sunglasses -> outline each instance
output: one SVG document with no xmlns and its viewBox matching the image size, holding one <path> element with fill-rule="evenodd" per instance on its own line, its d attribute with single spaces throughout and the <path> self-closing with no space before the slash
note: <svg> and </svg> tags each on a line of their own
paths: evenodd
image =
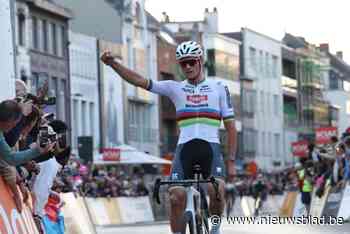
<svg viewBox="0 0 350 234">
<path fill-rule="evenodd" d="M 198 60 L 192 59 L 194 60 L 189 60 L 181 61 L 179 62 L 181 66 L 182 67 L 186 67 L 188 65 L 192 67 L 195 65 L 196 65 L 196 64 Z"/>
</svg>

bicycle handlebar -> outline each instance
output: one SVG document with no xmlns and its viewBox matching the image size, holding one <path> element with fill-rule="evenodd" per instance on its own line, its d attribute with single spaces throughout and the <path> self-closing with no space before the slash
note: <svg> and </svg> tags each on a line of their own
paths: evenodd
<svg viewBox="0 0 350 234">
<path fill-rule="evenodd" d="M 213 184 L 217 199 L 220 199 L 218 195 L 219 191 L 219 184 L 217 180 L 213 176 L 208 179 L 202 180 L 196 180 L 192 179 L 188 180 L 179 180 L 173 181 L 165 180 L 163 182 L 160 178 L 156 179 L 156 181 L 154 187 L 153 199 L 157 201 L 158 204 L 160 204 L 159 191 L 161 185 L 181 185 L 187 187 L 187 186 L 191 186 L 194 184 L 198 184 L 209 183 Z"/>
</svg>

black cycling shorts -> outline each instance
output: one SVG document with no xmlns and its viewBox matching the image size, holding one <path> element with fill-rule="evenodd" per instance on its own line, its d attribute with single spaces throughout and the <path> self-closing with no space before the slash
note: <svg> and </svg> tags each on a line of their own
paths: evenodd
<svg viewBox="0 0 350 234">
<path fill-rule="evenodd" d="M 199 139 L 193 139 L 193 140 L 177 146 L 176 150 L 175 159 L 174 157 L 170 178 L 170 180 L 194 179 L 193 169 L 196 164 L 200 165 L 202 174 L 204 179 L 205 179 L 211 176 L 222 178 L 225 176 L 225 167 L 223 157 L 222 157 L 220 144 L 216 143 L 212 143 Z"/>
</svg>

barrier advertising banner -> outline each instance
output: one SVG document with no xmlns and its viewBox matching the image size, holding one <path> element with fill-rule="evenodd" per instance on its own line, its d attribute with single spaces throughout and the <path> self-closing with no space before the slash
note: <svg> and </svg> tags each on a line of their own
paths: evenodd
<svg viewBox="0 0 350 234">
<path fill-rule="evenodd" d="M 28 233 L 33 234 L 37 234 L 39 233 L 34 222 L 31 209 L 25 204 L 23 204 L 23 210 L 21 215 L 17 210 L 9 190 L 5 184 L 0 176 L 0 233 L 7 233 L 26 234 Z"/>
<path fill-rule="evenodd" d="M 293 214 L 294 217 L 302 217 L 304 214 L 305 216 L 307 212 L 305 207 L 302 203 L 301 198 L 301 193 L 298 193 L 296 197 L 296 198 Z"/>
<path fill-rule="evenodd" d="M 323 212 L 322 216 L 329 217 L 336 217 L 338 216 L 338 212 L 341 204 L 343 193 L 343 189 L 332 188 L 330 192 L 327 199 Z"/>
<path fill-rule="evenodd" d="M 294 213 L 293 212 L 295 203 L 297 198 L 298 192 L 288 192 L 285 197 L 282 205 L 280 209 L 280 216 L 285 217 L 292 217 Z"/>
<path fill-rule="evenodd" d="M 80 197 L 75 197 L 73 193 L 62 193 L 61 198 L 65 203 L 62 210 L 65 220 L 66 234 L 95 234 L 94 227 L 89 216 L 88 211 L 84 203 L 84 198 Z"/>
<path fill-rule="evenodd" d="M 120 209 L 122 211 L 121 214 L 122 223 L 124 224 L 142 222 L 153 222 L 154 218 L 148 195 L 144 197 L 121 197 L 117 198 Z"/>
<path fill-rule="evenodd" d="M 350 185 L 348 184 L 345 188 L 343 192 L 343 196 L 341 201 L 340 208 L 338 213 L 338 217 L 343 217 L 345 221 L 350 219 Z"/>
<path fill-rule="evenodd" d="M 321 197 L 316 196 L 315 191 L 313 191 L 312 196 L 311 206 L 310 213 L 313 217 L 321 217 L 323 213 L 324 208 L 327 201 L 328 195 L 330 191 L 331 187 L 329 186 L 325 188 L 325 190 L 323 196 Z"/>
</svg>

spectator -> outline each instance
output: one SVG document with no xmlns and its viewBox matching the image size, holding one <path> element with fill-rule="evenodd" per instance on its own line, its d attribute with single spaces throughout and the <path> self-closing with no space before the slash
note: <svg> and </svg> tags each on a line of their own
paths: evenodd
<svg viewBox="0 0 350 234">
<path fill-rule="evenodd" d="M 49 144 L 44 148 L 40 148 L 38 144 L 33 145 L 32 149 L 27 150 L 14 153 L 6 142 L 3 133 L 8 131 L 15 127 L 20 118 L 22 112 L 20 106 L 15 101 L 7 100 L 9 101 L 4 101 L 0 103 L 0 149 L 1 161 L 4 161 L 11 165 L 19 165 L 28 162 L 37 157 L 41 154 L 48 152 L 53 146 L 53 144 Z"/>
<path fill-rule="evenodd" d="M 0 173 L 3 177 L 5 181 L 9 186 L 13 194 L 14 201 L 19 212 L 23 211 L 22 210 L 22 202 L 20 198 L 19 192 L 17 188 L 17 184 L 19 184 L 23 181 L 17 176 L 16 169 L 12 166 L 18 165 L 22 163 L 28 162 L 32 159 L 49 150 L 53 145 L 49 145 L 45 148 L 40 148 L 36 145 L 31 149 L 26 151 L 16 152 L 12 152 L 12 150 L 5 140 L 4 133 L 9 131 L 15 127 L 21 117 L 22 113 L 22 109 L 17 102 L 8 100 L 0 103 Z M 14 140 L 17 141 L 17 139 Z"/>
</svg>

